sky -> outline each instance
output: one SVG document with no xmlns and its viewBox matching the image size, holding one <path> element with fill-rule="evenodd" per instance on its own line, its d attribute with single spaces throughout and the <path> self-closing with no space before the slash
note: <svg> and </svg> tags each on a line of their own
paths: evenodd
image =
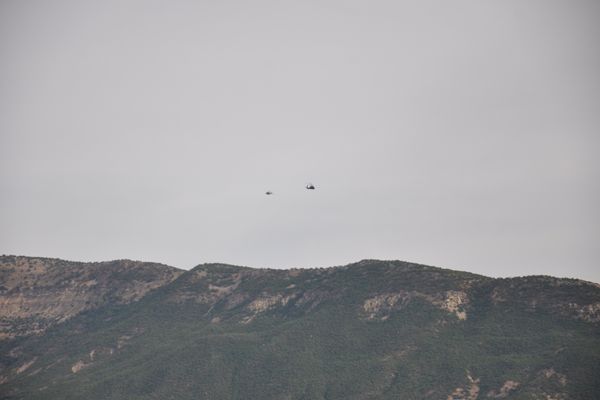
<svg viewBox="0 0 600 400">
<path fill-rule="evenodd" d="M 545 274 L 600 282 L 600 145 L 600 3 L 596 0 L 469 0 L 367 1 L 345 0 L 166 1 L 148 0 L 67 1 L 1 0 L 0 13 L 0 253 L 95 261 L 127 258 L 160 262 L 186 269 L 207 261 L 270 268 L 337 266 L 367 258 L 397 259 L 497 276 Z M 318 188 L 312 192 L 303 188 L 309 181 Z"/>
</svg>

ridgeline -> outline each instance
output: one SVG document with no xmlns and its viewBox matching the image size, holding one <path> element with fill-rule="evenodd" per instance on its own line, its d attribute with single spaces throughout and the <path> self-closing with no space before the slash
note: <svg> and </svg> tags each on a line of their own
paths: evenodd
<svg viewBox="0 0 600 400">
<path fill-rule="evenodd" d="M 600 398 L 600 286 L 590 282 L 541 276 L 501 279 L 399 261 L 366 260 L 345 266 L 320 269 L 257 269 L 210 263 L 185 271 L 160 264 L 124 260 L 100 263 L 79 263 L 53 259 L 4 256 L 0 257 L 0 399 L 128 399 L 247 399 L 276 400 L 395 399 L 524 399 L 585 400 Z"/>
</svg>

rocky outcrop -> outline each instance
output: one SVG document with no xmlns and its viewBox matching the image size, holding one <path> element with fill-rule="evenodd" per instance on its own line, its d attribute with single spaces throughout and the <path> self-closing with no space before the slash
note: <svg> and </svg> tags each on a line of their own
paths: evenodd
<svg viewBox="0 0 600 400">
<path fill-rule="evenodd" d="M 600 301 L 595 303 L 582 305 L 575 303 L 568 303 L 568 310 L 578 319 L 585 321 L 585 322 L 596 323 L 600 322 Z"/>
<path fill-rule="evenodd" d="M 492 390 L 488 392 L 487 397 L 489 398 L 500 399 L 508 397 L 512 392 L 520 386 L 519 382 L 511 380 L 507 380 L 498 390 Z"/>
<path fill-rule="evenodd" d="M 428 294 L 416 291 L 407 291 L 401 290 L 393 293 L 386 293 L 374 296 L 365 300 L 362 307 L 363 314 L 370 320 L 378 319 L 384 321 L 390 317 L 392 311 L 398 311 L 405 307 L 412 301 L 416 299 L 424 300 L 438 308 L 454 315 L 460 320 L 467 320 L 466 306 L 470 303 L 467 293 L 462 291 L 447 291 L 440 293 L 432 294 Z"/>
<path fill-rule="evenodd" d="M 369 320 L 377 319 L 384 320 L 388 319 L 391 311 L 401 309 L 410 302 L 410 300 L 416 296 L 416 293 L 402 291 L 395 293 L 388 293 L 375 296 L 366 300 L 363 304 L 362 308 Z"/>
<path fill-rule="evenodd" d="M 124 260 L 96 263 L 87 263 L 71 262 L 54 259 L 7 256 L 1 256 L 0 261 L 0 339 L 5 339 L 42 333 L 50 326 L 65 321 L 82 312 L 109 304 L 126 304 L 141 299 L 150 291 L 166 284 L 178 277 L 184 271 L 161 264 Z"/>
<path fill-rule="evenodd" d="M 480 389 L 479 382 L 480 384 L 480 379 L 473 378 L 469 372 L 467 372 L 467 379 L 468 383 L 463 387 L 459 387 L 454 390 L 447 398 L 447 400 L 476 400 L 479 395 Z"/>
</svg>

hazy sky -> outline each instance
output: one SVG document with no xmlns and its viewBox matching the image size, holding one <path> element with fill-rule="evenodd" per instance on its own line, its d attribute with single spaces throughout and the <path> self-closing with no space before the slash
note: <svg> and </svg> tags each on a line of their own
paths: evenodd
<svg viewBox="0 0 600 400">
<path fill-rule="evenodd" d="M 499 276 L 548 274 L 600 281 L 600 2 L 596 0 L 316 1 L 126 1 L 52 1 L 0 0 L 0 253 L 58 257 L 83 261 L 128 258 L 162 262 L 185 268 L 210 260 L 260 267 L 306 267 L 339 265 L 366 258 L 399 259 Z M 317 185 L 315 192 L 303 189 L 307 181 Z"/>
</svg>

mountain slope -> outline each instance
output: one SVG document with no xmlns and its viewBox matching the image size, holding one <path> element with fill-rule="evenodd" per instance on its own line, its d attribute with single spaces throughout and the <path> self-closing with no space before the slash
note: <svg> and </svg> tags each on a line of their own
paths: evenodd
<svg viewBox="0 0 600 400">
<path fill-rule="evenodd" d="M 123 260 L 95 263 L 70 262 L 57 259 L 10 256 L 0 256 L 0 340 L 15 337 L 42 333 L 49 327 L 66 320 L 84 311 L 102 307 L 111 303 L 127 303 L 138 300 L 151 290 L 170 282 L 182 273 L 182 270 L 160 264 Z"/>
<path fill-rule="evenodd" d="M 202 265 L 147 293 L 134 303 L 111 302 L 78 314 L 47 329 L 46 333 L 4 341 L 1 345 L 2 362 L 0 398 L 31 399 L 477 399 L 594 399 L 600 392 L 600 328 L 598 318 L 600 288 L 595 284 L 577 280 L 542 277 L 499 279 L 397 261 L 366 260 L 349 266 L 324 269 L 280 270 L 255 269 L 218 264 Z"/>
</svg>

